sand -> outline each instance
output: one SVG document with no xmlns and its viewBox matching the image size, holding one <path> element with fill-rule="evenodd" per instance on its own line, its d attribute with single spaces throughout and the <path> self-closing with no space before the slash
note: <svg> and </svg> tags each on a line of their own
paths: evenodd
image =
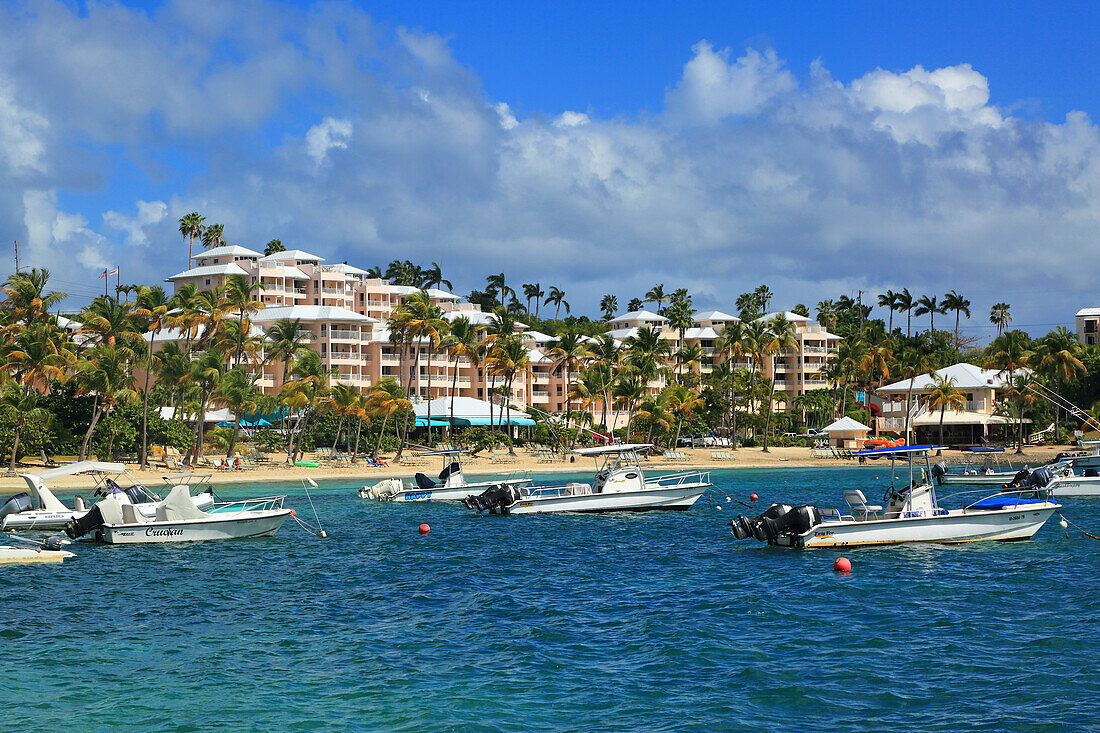
<svg viewBox="0 0 1100 733">
<path fill-rule="evenodd" d="M 350 465 L 323 465 L 319 467 L 288 467 L 279 463 L 275 455 L 270 463 L 235 471 L 199 469 L 198 473 L 212 473 L 211 482 L 222 486 L 246 483 L 297 482 L 305 478 L 346 481 L 350 485 L 368 484 L 380 479 L 394 477 L 410 480 L 417 471 L 433 476 L 442 469 L 439 457 L 430 457 L 414 464 L 392 462 L 393 455 L 382 457 L 389 465 L 383 468 L 373 468 L 361 463 Z M 654 456 L 646 465 L 647 471 L 666 473 L 690 469 L 777 469 L 803 467 L 859 466 L 855 460 L 814 458 L 809 447 L 794 447 L 774 447 L 766 454 L 759 448 L 743 448 L 730 452 L 734 460 L 713 460 L 710 449 L 680 449 L 688 456 L 687 460 L 672 460 Z M 544 463 L 531 453 L 518 449 L 514 462 L 501 463 L 484 456 L 463 459 L 465 474 L 470 477 L 527 470 L 533 474 L 565 472 L 593 473 L 594 463 L 590 457 L 574 456 L 575 461 Z M 1023 456 L 1007 451 L 1002 456 L 1014 463 L 1042 464 L 1062 450 L 1073 450 L 1074 446 L 1039 446 L 1025 448 Z M 162 485 L 161 478 L 179 472 L 160 467 L 141 472 L 136 464 L 127 466 L 130 474 L 151 488 Z M 93 487 L 89 476 L 72 476 L 50 482 L 51 489 L 77 491 Z M 0 476 L 0 490 L 25 490 L 27 484 L 17 475 Z M 37 462 L 28 462 L 17 467 L 17 473 L 43 470 Z M 957 451 L 944 451 L 944 460 L 959 462 L 963 455 Z"/>
</svg>

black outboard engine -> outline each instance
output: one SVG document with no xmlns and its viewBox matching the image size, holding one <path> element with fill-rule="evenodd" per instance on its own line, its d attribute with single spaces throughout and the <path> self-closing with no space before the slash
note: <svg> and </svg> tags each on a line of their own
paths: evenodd
<svg viewBox="0 0 1100 733">
<path fill-rule="evenodd" d="M 751 536 L 762 542 L 769 542 L 782 535 L 799 535 L 821 523 L 821 514 L 815 505 L 802 505 L 795 507 L 783 504 L 774 504 L 766 511 L 754 518 L 738 517 L 728 523 L 736 539 L 746 539 Z"/>
<path fill-rule="evenodd" d="M 504 508 L 516 502 L 522 496 L 521 491 L 518 487 L 511 485 L 495 485 L 478 495 L 465 497 L 462 502 L 466 508 L 475 510 L 479 513 L 487 510 L 491 513 L 502 513 Z"/>
<path fill-rule="evenodd" d="M 1010 481 L 1004 485 L 1004 488 L 1018 488 L 1024 485 L 1028 478 L 1031 472 L 1029 469 L 1025 468 L 1018 471 Z"/>
<path fill-rule="evenodd" d="M 77 539 L 100 527 L 104 524 L 104 519 L 98 505 L 95 505 L 86 513 L 82 517 L 72 519 L 66 523 L 64 530 L 66 535 L 71 539 Z"/>
<path fill-rule="evenodd" d="M 946 474 L 948 467 L 946 461 L 939 461 L 931 467 L 931 473 L 933 478 L 937 480 Z"/>
<path fill-rule="evenodd" d="M 13 496 L 6 501 L 0 509 L 0 522 L 9 515 L 34 510 L 35 506 L 33 498 L 28 492 L 23 492 Z"/>
<path fill-rule="evenodd" d="M 1052 470 L 1046 466 L 1033 469 L 1027 479 L 1027 487 L 1039 489 L 1045 488 L 1054 478 Z"/>
</svg>

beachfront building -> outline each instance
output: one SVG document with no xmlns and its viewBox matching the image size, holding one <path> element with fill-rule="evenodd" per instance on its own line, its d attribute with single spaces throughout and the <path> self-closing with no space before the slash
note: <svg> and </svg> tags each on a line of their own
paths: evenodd
<svg viewBox="0 0 1100 733">
<path fill-rule="evenodd" d="M 949 409 L 942 414 L 944 443 L 952 446 L 981 444 L 986 442 L 1011 440 L 1017 421 L 1000 413 L 998 407 L 1004 400 L 1004 392 L 1011 388 L 1010 374 L 981 368 L 967 363 L 960 363 L 934 371 L 935 375 L 950 380 L 955 388 L 966 394 L 966 409 L 957 412 Z M 877 388 L 877 392 L 883 398 L 882 415 L 876 419 L 878 430 L 904 436 L 906 412 L 910 413 L 910 430 L 915 437 L 908 441 L 912 444 L 930 444 L 939 442 L 940 410 L 930 411 L 920 405 L 920 397 L 929 393 L 934 387 L 933 377 L 925 373 L 912 380 L 903 380 Z M 912 401 L 908 406 L 906 397 L 912 387 Z"/>
<path fill-rule="evenodd" d="M 1076 333 L 1078 341 L 1084 345 L 1095 345 L 1100 343 L 1100 308 L 1094 307 L 1080 309 L 1075 316 Z"/>
</svg>

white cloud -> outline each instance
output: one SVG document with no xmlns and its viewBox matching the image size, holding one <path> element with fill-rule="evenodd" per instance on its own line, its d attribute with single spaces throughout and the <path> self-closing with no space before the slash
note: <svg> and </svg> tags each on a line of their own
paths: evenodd
<svg viewBox="0 0 1100 733">
<path fill-rule="evenodd" d="M 305 136 L 307 152 L 314 161 L 316 165 L 320 165 L 325 159 L 329 151 L 333 149 L 347 149 L 348 141 L 352 134 L 352 122 L 347 119 L 335 119 L 327 116 L 322 122 L 310 128 Z"/>
<path fill-rule="evenodd" d="M 730 63 L 730 49 L 715 50 L 709 42 L 701 41 L 692 48 L 693 56 L 685 66 L 681 80 L 667 96 L 666 105 L 673 116 L 688 122 L 712 123 L 730 116 L 753 114 L 778 96 L 793 90 L 798 85 L 792 74 L 786 70 L 773 49 L 761 52 L 751 48 L 741 57 Z"/>
<path fill-rule="evenodd" d="M 0 159 L 6 161 L 11 171 L 18 174 L 30 171 L 43 171 L 45 167 L 44 157 L 45 147 L 43 136 L 48 127 L 47 121 L 43 116 L 22 107 L 16 102 L 13 87 L 0 76 Z"/>
<path fill-rule="evenodd" d="M 114 211 L 107 211 L 103 216 L 104 223 L 111 228 L 125 232 L 128 245 L 143 246 L 149 242 L 145 229 L 164 220 L 167 214 L 167 205 L 161 201 L 146 202 L 138 200 L 136 204 L 137 213 L 133 216 L 126 216 Z"/>
<path fill-rule="evenodd" d="M 573 111 L 564 111 L 554 122 L 555 127 L 566 128 L 578 127 L 589 123 L 591 118 L 586 114 Z"/>
</svg>

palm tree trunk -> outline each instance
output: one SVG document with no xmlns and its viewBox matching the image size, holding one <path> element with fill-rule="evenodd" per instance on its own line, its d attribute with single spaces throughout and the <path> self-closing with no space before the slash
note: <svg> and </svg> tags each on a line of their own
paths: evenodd
<svg viewBox="0 0 1100 733">
<path fill-rule="evenodd" d="M 459 358 L 456 356 L 454 371 L 450 393 L 450 404 L 449 409 L 451 426 L 449 430 L 449 434 L 454 428 L 454 404 L 457 388 L 457 382 L 459 374 Z"/>
<path fill-rule="evenodd" d="M 515 456 L 514 446 L 514 442 L 512 438 L 512 426 L 510 418 L 510 401 L 512 385 L 512 378 L 508 378 L 507 383 L 506 390 L 509 397 L 506 401 L 506 419 L 507 425 L 506 429 L 509 440 L 508 452 L 510 456 Z"/>
<path fill-rule="evenodd" d="M 148 467 L 147 454 L 148 450 L 147 431 L 147 422 L 149 390 L 152 356 L 155 337 L 159 329 L 153 331 L 153 336 L 150 341 L 146 369 L 145 384 L 143 394 L 143 408 L 142 417 L 140 463 L 141 468 L 144 469 Z"/>
<path fill-rule="evenodd" d="M 229 445 L 226 456 L 228 458 L 232 458 L 235 453 L 235 444 L 236 444 L 239 432 L 241 417 L 239 413 L 236 413 L 235 419 Z"/>
<path fill-rule="evenodd" d="M 677 425 L 674 438 L 672 442 L 669 446 L 671 450 L 675 450 L 677 448 L 678 440 L 680 432 L 682 425 L 683 415 L 681 412 L 678 416 Z"/>
<path fill-rule="evenodd" d="M 941 446 L 944 444 L 943 433 L 943 423 L 945 410 L 945 406 L 941 406 L 941 413 L 939 423 L 939 443 Z"/>
<path fill-rule="evenodd" d="M 384 419 L 380 429 L 379 436 L 371 458 L 376 461 L 379 454 L 384 433 L 389 416 L 389 411 L 388 409 L 384 415 Z"/>
<path fill-rule="evenodd" d="M 86 459 L 88 448 L 92 434 L 96 425 L 102 414 L 103 409 L 97 405 L 93 410 L 93 415 L 88 429 L 84 437 L 80 454 L 80 460 L 82 461 Z"/>
<path fill-rule="evenodd" d="M 361 429 L 364 421 L 361 416 L 358 421 L 357 426 L 354 448 L 351 460 L 353 464 L 357 462 L 357 458 L 360 441 Z"/>
<path fill-rule="evenodd" d="M 9 469 L 14 474 L 16 465 L 16 455 L 17 457 L 20 442 L 21 428 L 21 420 L 16 420 L 10 463 Z"/>
<path fill-rule="evenodd" d="M 334 441 L 332 448 L 333 453 L 335 453 L 337 446 L 341 430 L 343 426 L 344 420 L 344 416 L 341 416 L 338 421 L 338 425 Z"/>
<path fill-rule="evenodd" d="M 767 411 L 763 439 L 763 452 L 770 452 L 768 447 L 770 428 L 771 417 L 773 412 L 772 403 L 774 396 L 775 387 L 774 386 L 774 377 L 773 379 L 768 402 L 766 406 Z M 773 375 L 774 373 L 774 363 L 773 365 Z"/>
</svg>

